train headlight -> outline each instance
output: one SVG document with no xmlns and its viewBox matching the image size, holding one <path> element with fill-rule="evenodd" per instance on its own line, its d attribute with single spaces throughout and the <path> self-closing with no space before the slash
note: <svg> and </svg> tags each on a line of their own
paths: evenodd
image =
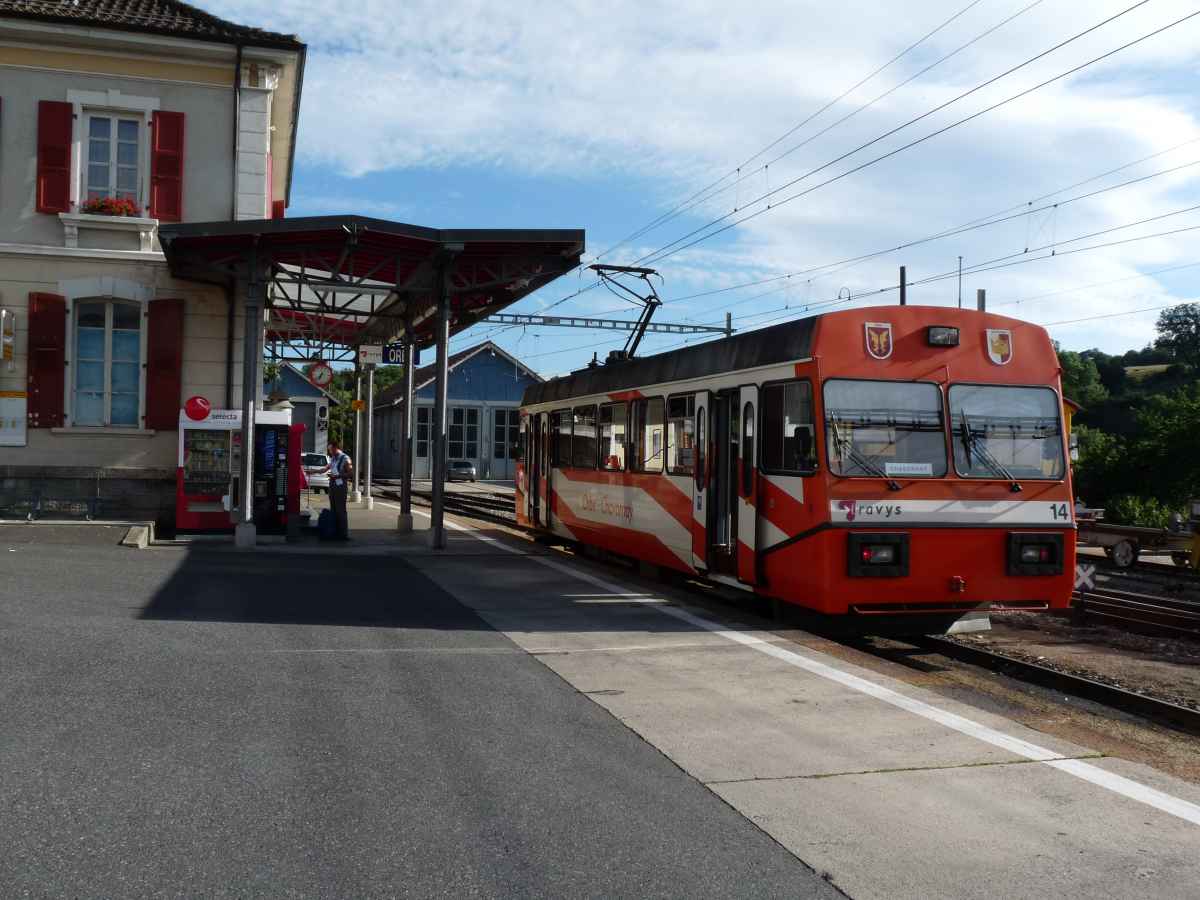
<svg viewBox="0 0 1200 900">
<path fill-rule="evenodd" d="M 852 577 L 886 578 L 907 576 L 909 572 L 909 535 L 903 532 L 875 533 L 851 531 L 847 538 L 848 542 L 847 551 L 848 575 Z"/>
<path fill-rule="evenodd" d="M 1054 546 L 1047 544 L 1027 544 L 1020 547 L 1020 563 L 1026 564 L 1051 563 L 1054 558 Z"/>
<path fill-rule="evenodd" d="M 1063 535 L 1052 533 L 1008 533 L 1007 574 L 1018 576 L 1059 575 L 1063 574 L 1065 545 Z"/>
<path fill-rule="evenodd" d="M 862 545 L 860 552 L 862 563 L 866 565 L 894 565 L 896 558 L 896 545 L 883 544 Z"/>
<path fill-rule="evenodd" d="M 929 326 L 927 330 L 927 341 L 930 346 L 959 346 L 959 329 L 956 327 L 942 326 Z"/>
</svg>

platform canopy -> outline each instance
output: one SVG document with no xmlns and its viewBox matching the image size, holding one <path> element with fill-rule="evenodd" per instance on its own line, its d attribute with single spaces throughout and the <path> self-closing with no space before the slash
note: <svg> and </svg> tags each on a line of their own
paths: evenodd
<svg viewBox="0 0 1200 900">
<path fill-rule="evenodd" d="M 158 235 L 171 272 L 175 277 L 226 284 L 261 281 L 268 314 L 265 338 L 267 352 L 280 359 L 352 360 L 357 345 L 388 343 L 409 334 L 418 348 L 434 344 L 436 315 L 442 281 L 450 298 L 451 335 L 510 305 L 578 266 L 586 235 L 582 229 L 436 229 L 353 215 L 162 225 Z"/>
</svg>

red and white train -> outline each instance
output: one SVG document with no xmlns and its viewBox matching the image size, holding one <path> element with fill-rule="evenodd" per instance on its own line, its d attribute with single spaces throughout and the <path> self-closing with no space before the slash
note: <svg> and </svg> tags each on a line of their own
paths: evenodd
<svg viewBox="0 0 1200 900">
<path fill-rule="evenodd" d="M 523 459 L 517 474 L 517 521 L 532 529 L 726 584 L 832 616 L 851 617 L 864 631 L 905 621 L 925 631 L 941 631 L 968 612 L 1061 608 L 1070 604 L 1075 562 L 1075 526 L 1057 357 L 1046 331 L 1038 326 L 981 311 L 893 305 L 819 315 L 660 355 L 599 365 L 528 388 L 522 406 Z"/>
</svg>

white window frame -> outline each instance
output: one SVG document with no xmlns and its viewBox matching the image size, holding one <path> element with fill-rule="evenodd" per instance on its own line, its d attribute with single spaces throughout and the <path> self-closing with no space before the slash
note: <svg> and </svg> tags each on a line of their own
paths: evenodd
<svg viewBox="0 0 1200 900">
<path fill-rule="evenodd" d="M 148 345 L 148 304 L 152 298 L 152 289 L 138 283 L 110 276 L 64 280 L 58 283 L 58 293 L 65 297 L 67 328 L 64 353 L 66 366 L 64 381 L 64 419 L 67 430 L 77 429 L 86 433 L 105 432 L 117 434 L 131 434 L 150 435 L 154 432 L 145 428 Z M 138 306 L 141 325 L 139 332 L 139 384 L 138 419 L 135 426 L 87 425 L 76 425 L 74 420 L 76 324 L 77 320 L 76 303 L 117 301 Z M 108 415 L 111 392 L 106 389 L 106 419 Z M 106 372 L 106 388 L 111 374 Z"/>
<path fill-rule="evenodd" d="M 119 137 L 120 122 L 133 121 L 138 129 L 135 186 L 132 192 L 134 201 L 140 213 L 144 213 L 148 204 L 148 192 L 145 182 L 148 177 L 148 169 L 144 160 L 146 142 L 145 138 L 146 120 L 139 114 L 95 108 L 87 108 L 84 113 L 83 144 L 87 151 L 87 158 L 81 161 L 81 173 L 80 198 L 81 204 L 89 200 L 88 195 L 92 189 L 90 174 L 91 167 L 98 164 L 92 162 L 90 156 L 90 145 L 92 140 L 91 125 L 93 120 L 102 119 L 111 123 L 109 142 L 110 156 L 107 166 L 109 170 L 106 190 L 114 197 L 122 192 L 118 185 L 119 168 L 129 168 L 118 163 L 119 146 L 122 142 Z"/>
<path fill-rule="evenodd" d="M 76 427 L 134 429 L 140 428 L 144 414 L 144 367 L 142 349 L 142 335 L 147 325 L 143 306 L 137 302 L 111 297 L 81 298 L 74 306 L 72 324 L 73 351 L 77 349 L 78 329 L 78 309 L 80 304 L 103 304 L 105 311 L 103 354 L 103 421 L 99 423 L 71 423 Z M 119 305 L 134 309 L 138 320 L 139 350 L 136 362 L 138 378 L 138 402 L 135 423 L 112 423 L 112 389 L 113 347 L 115 308 Z M 71 372 L 71 392 L 73 397 L 79 392 L 77 383 L 79 364 L 78 359 Z"/>
<path fill-rule="evenodd" d="M 153 113 L 160 108 L 159 98 L 127 95 L 117 90 L 99 91 L 83 91 L 69 90 L 67 99 L 73 108 L 73 140 L 71 164 L 71 201 L 73 210 L 78 213 L 87 197 L 87 178 L 86 173 L 90 128 L 89 121 L 92 114 L 140 120 L 138 209 L 141 217 L 149 217 L 151 158 L 150 124 Z"/>
</svg>

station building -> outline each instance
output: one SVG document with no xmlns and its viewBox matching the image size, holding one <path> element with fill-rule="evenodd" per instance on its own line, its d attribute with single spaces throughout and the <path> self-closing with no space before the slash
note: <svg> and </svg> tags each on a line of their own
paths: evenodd
<svg viewBox="0 0 1200 900">
<path fill-rule="evenodd" d="M 542 377 L 491 341 L 485 341 L 451 355 L 448 361 L 449 372 L 447 418 L 449 459 L 474 462 L 478 478 L 508 480 L 515 478 L 517 444 L 519 439 L 519 407 L 527 385 L 543 382 Z M 377 395 L 374 411 L 373 448 L 374 471 L 380 476 L 398 474 L 402 471 L 401 436 L 405 427 L 403 385 L 395 385 Z M 425 479 L 431 476 L 431 425 L 434 415 L 436 365 L 428 365 L 414 372 L 414 478 Z"/>
<path fill-rule="evenodd" d="M 0 515 L 19 514 L 36 504 L 42 516 L 86 512 L 102 516 L 168 520 L 174 510 L 179 416 L 182 400 L 202 395 L 216 408 L 241 406 L 243 300 L 229 287 L 172 277 L 159 243 L 160 224 L 282 217 L 289 195 L 306 47 L 294 37 L 226 21 L 174 0 L 0 0 L 0 318 L 4 340 L 0 366 Z"/>
</svg>

